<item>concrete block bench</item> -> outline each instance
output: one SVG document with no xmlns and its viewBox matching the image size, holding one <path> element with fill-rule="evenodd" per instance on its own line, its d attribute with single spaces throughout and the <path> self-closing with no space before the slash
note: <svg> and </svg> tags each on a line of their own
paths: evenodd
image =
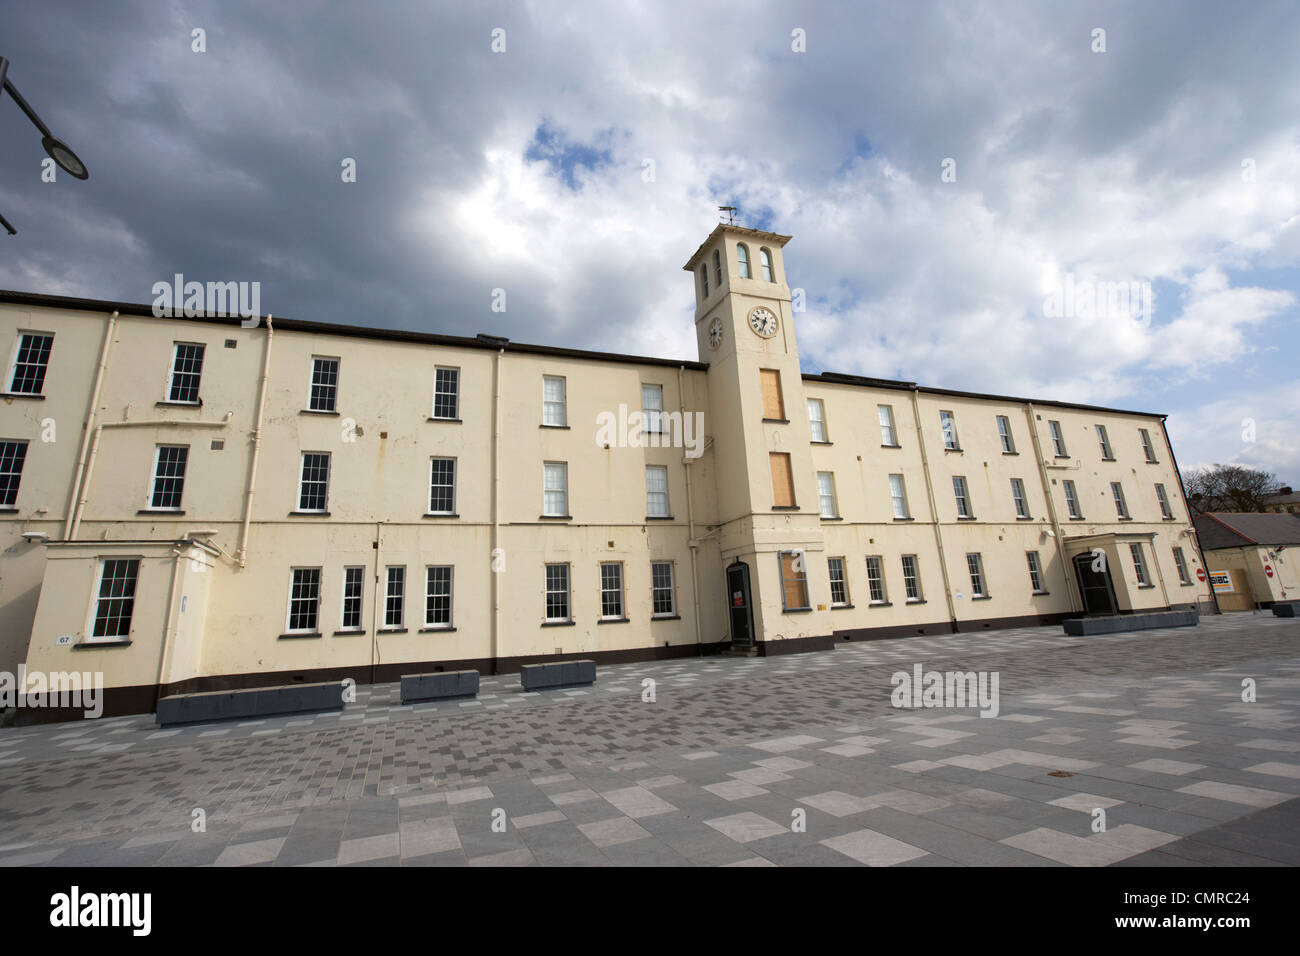
<svg viewBox="0 0 1300 956">
<path fill-rule="evenodd" d="M 163 726 L 179 724 L 335 710 L 341 710 L 344 705 L 344 685 L 341 680 L 321 683 L 286 685 L 260 688 L 175 695 L 159 699 L 156 711 L 156 722 Z"/>
<path fill-rule="evenodd" d="M 1199 625 L 1199 613 L 1195 610 L 1156 612 L 1068 619 L 1063 622 L 1064 634 L 1071 636 L 1085 636 L 1173 627 L 1194 626 Z"/>
<path fill-rule="evenodd" d="M 1273 604 L 1272 609 L 1273 616 L 1284 617 L 1295 617 L 1300 616 L 1297 612 L 1297 602 L 1278 602 Z"/>
<path fill-rule="evenodd" d="M 400 680 L 400 698 L 402 704 L 461 697 L 476 697 L 479 690 L 480 676 L 478 670 L 460 670 L 408 675 L 403 675 Z"/>
<path fill-rule="evenodd" d="M 576 660 L 537 664 L 522 665 L 520 672 L 521 686 L 527 691 L 558 687 L 590 685 L 596 681 L 596 664 L 594 660 Z"/>
</svg>

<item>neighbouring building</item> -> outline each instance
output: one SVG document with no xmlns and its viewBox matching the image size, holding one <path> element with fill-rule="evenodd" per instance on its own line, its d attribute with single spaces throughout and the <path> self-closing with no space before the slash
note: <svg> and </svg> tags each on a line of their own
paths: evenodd
<svg viewBox="0 0 1300 956">
<path fill-rule="evenodd" d="M 915 383 L 801 371 L 781 235 L 720 224 L 685 265 L 695 282 L 698 361 L 680 361 L 288 319 L 156 318 L 150 306 L 0 292 L 0 339 L 10 347 L 0 407 L 0 670 L 103 672 L 107 713 L 149 712 L 160 694 L 351 677 L 366 683 L 444 667 L 501 672 L 560 656 L 623 662 L 731 649 L 768 654 L 831 648 L 832 642 L 1057 622 L 1070 615 L 1194 607 L 1210 600 L 1163 415 L 923 387 Z"/>
<path fill-rule="evenodd" d="M 1255 513 L 1213 512 L 1195 516 L 1195 522 L 1220 609 L 1225 612 L 1269 608 L 1276 602 L 1300 599 L 1300 575 L 1295 564 L 1300 558 L 1300 516 L 1287 513 Z"/>
<path fill-rule="evenodd" d="M 1278 494 L 1268 496 L 1263 503 L 1261 510 L 1266 512 L 1285 513 L 1296 515 L 1300 515 L 1300 493 L 1295 493 L 1290 486 L 1282 487 Z"/>
</svg>

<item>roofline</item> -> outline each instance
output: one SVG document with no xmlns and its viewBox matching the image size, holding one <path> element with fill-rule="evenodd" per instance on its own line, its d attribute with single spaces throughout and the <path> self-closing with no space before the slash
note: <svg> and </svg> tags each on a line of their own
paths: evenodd
<svg viewBox="0 0 1300 956">
<path fill-rule="evenodd" d="M 1249 544 L 1258 546 L 1260 543 L 1237 528 L 1231 525 L 1217 516 L 1217 514 L 1210 512 L 1203 512 L 1201 516 L 1206 517 L 1218 524 Z M 1212 547 L 1211 550 L 1217 550 Z"/>
<path fill-rule="evenodd" d="M 793 236 L 773 233 L 729 223 L 720 223 L 699 247 L 683 267 L 683 271 L 693 271 L 695 266 L 705 251 L 706 247 L 710 246 L 721 233 L 730 232 L 760 241 L 770 243 L 782 248 Z"/>
<path fill-rule="evenodd" d="M 931 394 L 996 401 L 1019 404 L 1064 408 L 1139 416 L 1163 420 L 1167 418 L 1166 414 L 1059 401 L 1027 398 L 924 386 L 912 382 L 881 379 L 832 372 L 802 373 L 803 380 L 824 384 L 882 388 Z"/>
<path fill-rule="evenodd" d="M 708 369 L 708 363 L 689 360 L 681 360 L 518 343 L 497 336 L 469 337 L 329 323 L 276 316 L 274 323 L 276 330 L 281 330 L 406 342 L 417 344 L 541 355 L 585 360 L 668 367 L 704 371 Z M 0 290 L 0 303 L 37 306 L 73 311 L 118 312 L 122 315 L 155 318 L 152 305 L 4 290 Z M 177 314 L 166 318 L 180 321 L 222 326 L 241 326 L 240 316 L 210 317 L 193 317 Z"/>
</svg>

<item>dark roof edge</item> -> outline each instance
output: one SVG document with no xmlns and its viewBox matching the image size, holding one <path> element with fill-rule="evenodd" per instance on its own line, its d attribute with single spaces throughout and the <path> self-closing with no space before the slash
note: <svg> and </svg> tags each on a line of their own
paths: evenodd
<svg viewBox="0 0 1300 956">
<path fill-rule="evenodd" d="M 440 334 L 335 324 L 275 316 L 272 321 L 277 330 L 295 331 L 494 351 L 503 351 L 587 360 L 702 370 L 708 370 L 709 364 L 691 360 L 678 360 L 520 343 L 489 336 L 484 339 Z M 123 315 L 154 318 L 152 305 L 118 302 L 6 290 L 0 290 L 0 303 L 41 306 L 69 310 L 99 312 L 117 311 Z M 220 317 L 187 317 L 182 314 L 169 317 L 173 320 L 229 326 L 240 326 L 239 316 Z"/>
<path fill-rule="evenodd" d="M 1165 419 L 1169 416 L 1164 413 L 1157 413 L 1051 400 L 1032 399 L 989 393 L 983 393 L 923 386 L 911 382 L 870 378 L 839 373 L 824 373 L 802 373 L 803 380 L 829 384 L 874 387 L 977 399 L 998 401 L 1018 404 L 1066 408 Z"/>
</svg>

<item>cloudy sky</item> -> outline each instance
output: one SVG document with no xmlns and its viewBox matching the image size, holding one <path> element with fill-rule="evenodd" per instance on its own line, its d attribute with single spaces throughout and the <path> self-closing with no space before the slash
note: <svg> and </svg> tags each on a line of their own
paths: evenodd
<svg viewBox="0 0 1300 956">
<path fill-rule="evenodd" d="M 0 238 L 0 288 L 150 303 L 153 283 L 172 277 L 260 282 L 262 310 L 297 318 L 460 334 L 492 332 L 520 341 L 695 359 L 692 280 L 680 267 L 717 222 L 716 205 L 737 205 L 746 224 L 795 236 L 786 249 L 788 280 L 807 297 L 797 325 L 805 371 L 839 370 L 950 387 L 1166 412 L 1181 465 L 1244 462 L 1300 484 L 1300 374 L 1300 6 L 1293 2 L 1105 4 L 930 2 L 831 4 L 727 3 L 309 3 L 48 0 L 0 7 L 0 55 L 10 58 L 10 80 L 90 167 L 90 180 L 42 182 L 40 137 L 7 96 L 0 104 L 0 210 L 20 231 Z M 491 311 L 495 288 L 506 289 L 507 312 Z M 344 160 L 355 160 L 356 182 L 342 182 Z"/>
</svg>

